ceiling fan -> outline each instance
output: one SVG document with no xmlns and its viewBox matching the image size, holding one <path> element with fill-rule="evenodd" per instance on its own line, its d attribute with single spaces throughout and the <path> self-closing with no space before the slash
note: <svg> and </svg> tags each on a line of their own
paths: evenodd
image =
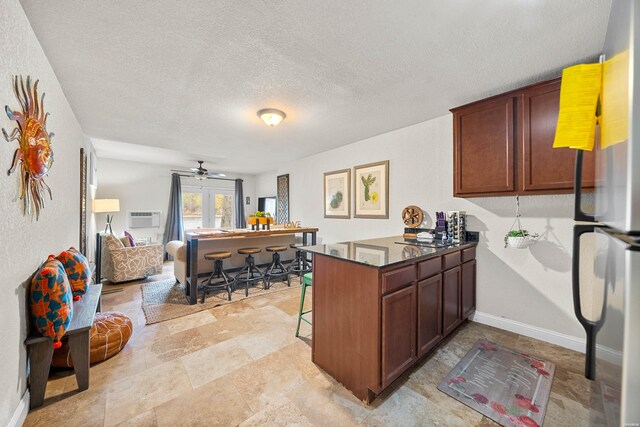
<svg viewBox="0 0 640 427">
<path fill-rule="evenodd" d="M 184 170 L 172 170 L 172 172 L 176 172 L 181 173 L 188 174 L 199 180 L 205 180 L 211 178 L 216 178 L 225 177 L 226 175 L 222 173 L 209 172 L 206 168 L 203 167 L 203 161 L 198 160 L 199 167 L 190 168 L 188 171 Z"/>
</svg>

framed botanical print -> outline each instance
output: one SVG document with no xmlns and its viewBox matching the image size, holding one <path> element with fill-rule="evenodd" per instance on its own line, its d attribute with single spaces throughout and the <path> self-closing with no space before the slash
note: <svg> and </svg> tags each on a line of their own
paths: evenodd
<svg viewBox="0 0 640 427">
<path fill-rule="evenodd" d="M 387 219 L 389 216 L 389 181 L 388 177 L 389 161 L 380 162 L 367 164 L 354 167 L 355 211 L 354 218 L 374 218 Z"/>
<path fill-rule="evenodd" d="M 351 202 L 350 198 L 351 174 L 351 169 L 346 169 L 324 173 L 324 218 L 350 218 L 350 210 Z"/>
</svg>

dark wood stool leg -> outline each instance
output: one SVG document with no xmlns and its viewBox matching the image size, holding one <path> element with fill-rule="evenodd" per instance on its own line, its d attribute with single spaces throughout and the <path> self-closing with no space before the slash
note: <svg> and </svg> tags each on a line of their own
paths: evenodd
<svg viewBox="0 0 640 427">
<path fill-rule="evenodd" d="M 30 409 L 37 408 L 43 404 L 53 353 L 53 341 L 50 339 L 34 343 L 29 345 L 30 360 L 30 374 L 29 378 L 30 384 Z"/>
<path fill-rule="evenodd" d="M 90 330 L 80 332 L 69 335 L 69 344 L 70 352 L 74 367 L 74 369 L 79 391 L 87 390 L 89 386 L 90 354 Z"/>
</svg>

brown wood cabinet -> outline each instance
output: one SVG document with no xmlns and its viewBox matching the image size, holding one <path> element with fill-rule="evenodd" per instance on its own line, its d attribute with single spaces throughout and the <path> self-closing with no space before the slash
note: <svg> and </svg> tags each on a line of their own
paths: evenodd
<svg viewBox="0 0 640 427">
<path fill-rule="evenodd" d="M 472 313 L 475 308 L 476 302 L 476 290 L 475 286 L 476 280 L 476 259 L 461 264 L 461 288 L 462 294 L 461 309 L 463 318 L 467 317 Z"/>
<path fill-rule="evenodd" d="M 418 343 L 417 347 L 418 351 L 418 358 L 428 353 L 443 337 L 442 320 L 442 274 L 437 274 L 425 280 L 418 282 Z"/>
<path fill-rule="evenodd" d="M 561 80 L 559 78 L 533 85 L 453 109 L 454 157 L 454 197 L 496 196 L 522 194 L 552 194 L 573 192 L 575 150 L 567 148 L 553 149 L 553 144 L 558 117 Z M 583 189 L 589 190 L 595 188 L 595 155 L 588 152 L 584 155 Z"/>
<path fill-rule="evenodd" d="M 475 246 L 469 245 L 456 250 L 443 250 L 442 254 L 383 268 L 340 259 L 322 254 L 314 253 L 313 272 L 314 289 L 312 315 L 312 360 L 362 400 L 370 402 L 395 380 L 436 347 L 446 336 L 454 331 L 473 310 L 467 305 L 463 307 L 463 301 L 471 301 L 475 306 Z M 472 264 L 474 274 L 464 273 Z"/>
<path fill-rule="evenodd" d="M 413 283 L 404 288 L 382 297 L 382 387 L 386 387 L 410 366 L 414 363 L 417 356 L 416 347 L 416 287 Z"/>
<path fill-rule="evenodd" d="M 461 295 L 461 269 L 459 266 L 443 272 L 443 330 L 445 335 L 449 334 L 452 331 L 462 322 Z"/>
<path fill-rule="evenodd" d="M 511 95 L 497 98 L 485 103 L 478 103 L 454 112 L 454 194 L 513 193 L 516 189 L 515 183 L 514 156 L 514 108 L 515 98 Z"/>
</svg>

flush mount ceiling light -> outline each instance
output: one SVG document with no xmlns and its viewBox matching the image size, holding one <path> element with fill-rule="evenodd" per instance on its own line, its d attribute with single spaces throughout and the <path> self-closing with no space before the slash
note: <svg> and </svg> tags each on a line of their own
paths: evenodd
<svg viewBox="0 0 640 427">
<path fill-rule="evenodd" d="M 257 112 L 258 117 L 259 117 L 269 126 L 274 127 L 281 123 L 286 117 L 286 114 L 282 111 L 277 109 L 269 108 L 265 108 L 267 109 L 262 109 Z"/>
</svg>

